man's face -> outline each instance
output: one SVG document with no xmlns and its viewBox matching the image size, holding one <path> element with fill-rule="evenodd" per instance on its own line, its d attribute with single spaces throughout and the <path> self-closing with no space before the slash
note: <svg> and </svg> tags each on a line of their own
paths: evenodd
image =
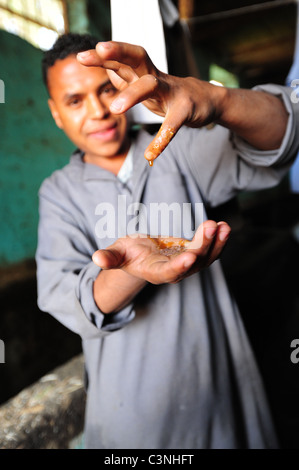
<svg viewBox="0 0 299 470">
<path fill-rule="evenodd" d="M 71 56 L 58 61 L 48 70 L 48 82 L 50 95 L 49 106 L 56 123 L 65 133 L 73 143 L 85 153 L 85 160 L 99 165 L 108 158 L 120 156 L 126 153 L 128 147 L 127 128 L 127 119 L 125 115 L 114 115 L 109 110 L 109 106 L 116 96 L 117 92 L 111 83 L 105 70 L 99 67 L 85 67 L 78 62 L 75 56 Z"/>
</svg>

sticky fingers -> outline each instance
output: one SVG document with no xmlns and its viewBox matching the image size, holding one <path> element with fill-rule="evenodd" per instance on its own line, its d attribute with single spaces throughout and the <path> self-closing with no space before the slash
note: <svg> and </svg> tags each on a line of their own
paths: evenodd
<svg viewBox="0 0 299 470">
<path fill-rule="evenodd" d="M 149 165 L 152 166 L 154 161 L 164 150 L 168 145 L 176 133 L 174 128 L 168 126 L 162 125 L 159 130 L 155 138 L 148 147 L 145 152 L 144 157 L 149 161 Z"/>
</svg>

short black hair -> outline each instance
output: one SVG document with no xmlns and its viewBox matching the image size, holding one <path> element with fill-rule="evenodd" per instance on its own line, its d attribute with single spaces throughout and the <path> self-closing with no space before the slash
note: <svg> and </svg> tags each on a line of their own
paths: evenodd
<svg viewBox="0 0 299 470">
<path fill-rule="evenodd" d="M 65 59 L 67 57 L 71 55 L 75 55 L 80 52 L 87 50 L 94 49 L 96 44 L 101 40 L 89 34 L 67 33 L 60 36 L 56 41 L 50 50 L 45 51 L 43 55 L 42 64 L 42 75 L 43 81 L 48 91 L 49 91 L 48 82 L 48 69 L 54 65 L 57 60 Z"/>
</svg>

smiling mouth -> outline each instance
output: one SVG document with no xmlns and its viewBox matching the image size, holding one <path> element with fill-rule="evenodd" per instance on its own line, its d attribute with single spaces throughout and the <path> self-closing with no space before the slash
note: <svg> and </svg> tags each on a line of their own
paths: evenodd
<svg viewBox="0 0 299 470">
<path fill-rule="evenodd" d="M 117 126 L 115 123 L 113 126 L 103 129 L 96 130 L 92 132 L 89 133 L 88 136 L 89 137 L 95 138 L 101 140 L 110 140 L 114 138 L 117 132 Z"/>
</svg>

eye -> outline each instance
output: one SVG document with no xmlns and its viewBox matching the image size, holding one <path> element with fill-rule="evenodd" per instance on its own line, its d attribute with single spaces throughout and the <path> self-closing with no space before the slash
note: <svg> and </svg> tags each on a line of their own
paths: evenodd
<svg viewBox="0 0 299 470">
<path fill-rule="evenodd" d="M 78 97 L 73 97 L 68 100 L 67 105 L 71 107 L 76 107 L 80 105 L 81 101 L 82 100 Z"/>
<path fill-rule="evenodd" d="M 117 90 L 116 89 L 111 83 L 109 84 L 108 84 L 101 90 L 100 94 L 106 96 L 111 96 L 115 94 Z"/>
</svg>

